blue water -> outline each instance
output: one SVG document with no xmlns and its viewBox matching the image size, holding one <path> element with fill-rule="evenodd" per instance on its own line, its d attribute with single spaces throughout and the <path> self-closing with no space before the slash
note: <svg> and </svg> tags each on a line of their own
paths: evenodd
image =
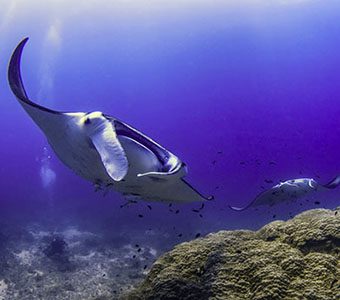
<svg viewBox="0 0 340 300">
<path fill-rule="evenodd" d="M 317 194 L 318 206 L 312 199 L 239 213 L 231 211 L 226 205 L 244 206 L 265 188 L 269 188 L 281 180 L 311 176 L 323 184 L 339 174 L 340 126 L 340 4 L 336 1 L 215 1 L 209 4 L 202 1 L 85 1 L 57 1 L 43 4 L 39 1 L 3 1 L 0 5 L 0 104 L 1 112 L 0 158 L 0 220 L 20 223 L 51 222 L 57 226 L 71 224 L 97 232 L 116 234 L 123 231 L 131 239 L 155 228 L 164 233 L 159 242 L 171 246 L 181 241 L 192 239 L 198 232 L 203 234 L 222 229 L 245 228 L 256 229 L 274 218 L 285 219 L 303 210 L 318 207 L 332 208 L 339 205 L 339 190 Z M 64 111 L 103 111 L 139 129 L 182 159 L 189 167 L 188 181 L 205 195 L 215 195 L 215 200 L 207 203 L 200 216 L 191 210 L 200 208 L 200 203 L 182 205 L 152 204 L 152 211 L 143 202 L 120 209 L 125 200 L 116 192 L 104 196 L 62 164 L 50 148 L 44 135 L 23 110 L 10 91 L 6 77 L 9 58 L 17 43 L 26 36 L 31 37 L 23 53 L 22 69 L 25 86 L 31 99 L 52 109 Z"/>
</svg>

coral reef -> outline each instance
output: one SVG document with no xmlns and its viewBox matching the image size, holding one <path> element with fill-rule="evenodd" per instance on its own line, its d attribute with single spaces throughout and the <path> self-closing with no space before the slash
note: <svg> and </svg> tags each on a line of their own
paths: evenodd
<svg viewBox="0 0 340 300">
<path fill-rule="evenodd" d="M 287 221 L 275 221 L 265 226 L 256 232 L 243 230 L 218 232 L 192 241 L 180 244 L 157 260 L 145 280 L 133 291 L 123 296 L 122 299 L 160 299 L 164 300 L 225 299 L 231 300 L 236 299 L 268 300 L 295 299 L 325 300 L 340 299 L 340 208 L 333 210 L 319 209 L 306 211 Z"/>
</svg>

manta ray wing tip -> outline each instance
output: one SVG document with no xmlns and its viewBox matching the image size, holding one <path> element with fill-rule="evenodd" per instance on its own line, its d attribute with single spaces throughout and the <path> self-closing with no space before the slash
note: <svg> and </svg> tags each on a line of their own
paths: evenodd
<svg viewBox="0 0 340 300">
<path fill-rule="evenodd" d="M 22 39 L 17 46 L 15 52 L 19 51 L 17 52 L 20 52 L 17 54 L 21 54 L 21 53 L 26 43 L 28 42 L 29 38 L 30 37 L 26 37 Z"/>
<path fill-rule="evenodd" d="M 246 209 L 248 207 L 241 207 L 243 208 L 239 207 L 235 207 L 230 205 L 228 205 L 229 208 L 235 211 L 242 211 Z"/>
</svg>

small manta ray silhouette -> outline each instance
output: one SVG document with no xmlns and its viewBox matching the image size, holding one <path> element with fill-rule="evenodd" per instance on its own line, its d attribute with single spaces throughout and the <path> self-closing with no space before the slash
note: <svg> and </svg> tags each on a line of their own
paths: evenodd
<svg viewBox="0 0 340 300">
<path fill-rule="evenodd" d="M 251 207 L 264 206 L 273 206 L 279 203 L 295 200 L 302 197 L 306 196 L 308 194 L 322 190 L 329 189 L 333 189 L 337 187 L 340 183 L 340 176 L 338 176 L 328 183 L 324 185 L 317 183 L 313 178 L 307 178 L 293 179 L 282 182 L 263 192 L 258 195 L 254 200 L 244 207 L 238 207 L 228 206 L 233 210 L 238 211 L 242 211 Z"/>
<path fill-rule="evenodd" d="M 12 91 L 25 110 L 45 134 L 49 143 L 61 161 L 78 175 L 92 182 L 98 188 L 112 188 L 128 197 L 130 195 L 149 201 L 172 202 L 187 202 L 211 200 L 202 195 L 182 178 L 187 174 L 187 167 L 180 159 L 145 135 L 120 120 L 97 111 L 89 113 L 81 112 L 58 112 L 35 103 L 28 98 L 22 81 L 20 67 L 21 55 L 28 38 L 24 38 L 18 45 L 14 51 L 10 60 L 8 72 L 9 85 Z"/>
</svg>

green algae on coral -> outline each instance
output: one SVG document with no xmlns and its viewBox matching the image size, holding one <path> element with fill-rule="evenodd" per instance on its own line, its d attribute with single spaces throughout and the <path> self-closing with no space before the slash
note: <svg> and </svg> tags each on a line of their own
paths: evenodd
<svg viewBox="0 0 340 300">
<path fill-rule="evenodd" d="M 279 300 L 302 299 L 325 300 L 340 299 L 340 214 L 338 210 L 317 209 L 304 212 L 285 222 L 277 221 L 268 224 L 256 232 L 243 230 L 233 231 L 221 231 L 193 241 L 180 244 L 157 260 L 154 264 L 146 279 L 133 291 L 123 297 L 123 299 L 160 299 L 164 300 L 177 299 L 189 300 L 200 299 L 218 300 L 226 299 Z"/>
</svg>

